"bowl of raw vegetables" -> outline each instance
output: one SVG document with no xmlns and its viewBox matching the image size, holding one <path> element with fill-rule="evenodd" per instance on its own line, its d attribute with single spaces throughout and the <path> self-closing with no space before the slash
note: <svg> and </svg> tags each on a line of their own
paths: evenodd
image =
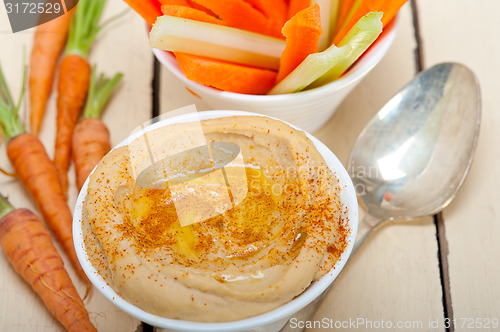
<svg viewBox="0 0 500 332">
<path fill-rule="evenodd" d="M 397 24 L 397 11 L 407 0 L 377 1 L 373 0 L 148 0 L 126 0 L 150 25 L 150 44 L 157 59 L 184 84 L 186 88 L 212 108 L 251 111 L 275 117 L 299 126 L 308 131 L 313 132 L 320 128 L 333 114 L 341 102 L 384 56 L 394 40 Z"/>
</svg>

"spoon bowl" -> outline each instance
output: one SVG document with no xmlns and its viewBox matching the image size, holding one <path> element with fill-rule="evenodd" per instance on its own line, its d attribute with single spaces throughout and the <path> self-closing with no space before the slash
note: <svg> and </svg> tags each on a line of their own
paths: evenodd
<svg viewBox="0 0 500 332">
<path fill-rule="evenodd" d="M 466 177 L 472 161 L 478 138 L 481 114 L 479 87 L 475 75 L 465 66 L 455 63 L 441 63 L 430 68 L 420 74 L 389 101 L 366 126 L 355 143 L 348 163 L 351 176 L 358 193 L 366 208 L 366 216 L 358 234 L 359 240 L 379 222 L 390 219 L 403 218 L 413 218 L 438 213 L 452 201 Z"/>
</svg>

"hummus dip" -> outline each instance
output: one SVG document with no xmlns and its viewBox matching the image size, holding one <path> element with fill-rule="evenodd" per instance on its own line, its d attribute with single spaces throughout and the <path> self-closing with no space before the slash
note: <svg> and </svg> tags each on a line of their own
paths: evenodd
<svg viewBox="0 0 500 332">
<path fill-rule="evenodd" d="M 114 149 L 99 163 L 89 180 L 88 190 L 83 207 L 84 240 L 91 262 L 99 273 L 116 292 L 126 300 L 148 312 L 162 317 L 203 322 L 227 322 L 246 318 L 270 311 L 290 301 L 331 269 L 347 246 L 347 238 L 350 232 L 344 207 L 340 204 L 340 189 L 337 179 L 306 135 L 279 121 L 259 116 L 238 116 L 205 120 L 198 122 L 168 125 L 149 132 L 125 146 Z M 236 144 L 241 149 L 230 165 L 214 153 L 208 167 L 206 157 L 177 154 L 201 146 L 199 134 L 200 127 L 206 142 L 228 142 Z M 165 155 L 183 156 L 164 164 L 164 185 L 138 185 L 138 174 L 152 164 L 151 160 L 161 160 Z M 217 173 L 223 174 L 224 181 L 217 181 Z"/>
</svg>

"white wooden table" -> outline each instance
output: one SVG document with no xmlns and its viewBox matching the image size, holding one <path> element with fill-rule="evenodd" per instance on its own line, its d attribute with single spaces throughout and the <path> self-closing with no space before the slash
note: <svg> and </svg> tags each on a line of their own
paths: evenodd
<svg viewBox="0 0 500 332">
<path fill-rule="evenodd" d="M 328 123 L 315 134 L 345 163 L 355 139 L 363 127 L 382 105 L 419 71 L 440 62 L 455 61 L 469 66 L 478 76 L 482 90 L 483 120 L 476 156 L 469 175 L 457 197 L 440 217 L 427 217 L 416 220 L 391 222 L 372 235 L 350 261 L 312 321 L 327 321 L 333 329 L 341 326 L 360 331 L 383 330 L 433 331 L 500 330 L 492 328 L 494 320 L 500 320 L 500 195 L 497 188 L 500 183 L 500 79 L 500 0 L 413 0 L 402 8 L 396 40 L 383 60 L 346 99 Z M 200 110 L 207 110 L 208 106 L 188 92 L 174 77 L 155 62 L 147 41 L 143 22 L 134 13 L 130 13 L 110 26 L 100 35 L 91 52 L 90 60 L 110 75 L 120 70 L 125 76 L 122 86 L 106 110 L 104 120 L 110 128 L 113 145 L 119 142 L 135 128 L 155 115 L 194 103 Z M 0 331 L 53 331 L 62 330 L 28 286 L 15 274 L 4 256 L 0 253 Z M 11 34 L 4 7 L 0 5 L 0 59 L 15 93 L 19 92 L 22 46 L 30 50 L 33 30 Z M 98 331 L 133 331 L 150 328 L 116 308 L 94 290 L 85 302 Z M 32 201 L 16 180 L 0 174 L 0 192 L 8 195 L 15 207 L 27 207 L 37 212 Z M 55 99 L 53 95 L 41 133 L 49 154 L 53 152 L 55 117 Z M 121 0 L 110 0 L 104 15 L 109 17 L 126 7 Z M 3 145 L 0 151 L 0 167 L 11 170 Z M 76 199 L 76 189 L 70 190 L 69 205 L 73 206 Z M 21 111 L 23 119 L 27 120 L 28 109 L 26 104 Z M 446 329 L 445 318 L 454 320 L 455 324 Z M 309 331 L 320 331 L 326 328 L 318 327 Z M 82 294 L 84 285 L 77 284 Z"/>
</svg>

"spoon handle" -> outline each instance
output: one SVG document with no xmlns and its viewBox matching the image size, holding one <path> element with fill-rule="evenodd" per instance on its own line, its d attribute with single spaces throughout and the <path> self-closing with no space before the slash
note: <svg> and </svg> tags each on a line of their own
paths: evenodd
<svg viewBox="0 0 500 332">
<path fill-rule="evenodd" d="M 306 327 L 300 328 L 292 328 L 292 325 L 306 326 L 305 322 L 311 320 L 334 283 L 334 281 L 327 289 L 314 300 L 305 307 L 291 317 L 279 332 L 304 331 Z M 367 212 L 359 222 L 354 246 L 350 258 L 352 256 L 376 226 L 382 223 L 383 219 L 378 218 L 373 216 Z M 294 321 L 294 325 L 290 323 Z"/>
</svg>

